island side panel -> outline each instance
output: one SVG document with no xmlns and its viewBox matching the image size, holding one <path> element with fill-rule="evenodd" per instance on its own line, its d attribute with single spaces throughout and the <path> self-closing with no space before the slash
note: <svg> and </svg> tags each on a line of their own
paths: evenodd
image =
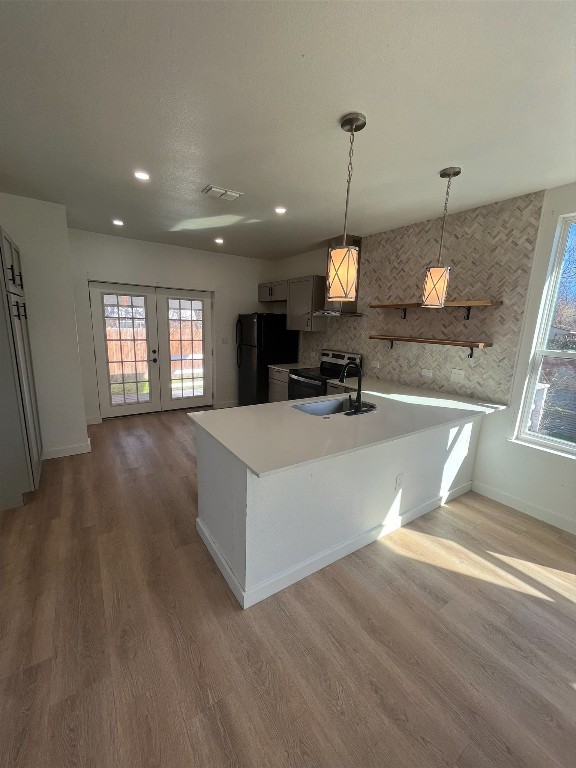
<svg viewBox="0 0 576 768">
<path fill-rule="evenodd" d="M 262 477 L 247 473 L 247 500 L 245 607 L 252 604 L 439 506 L 443 501 L 470 490 L 476 444 L 480 427 L 480 417 L 472 417 L 457 426 L 443 426 L 376 446 L 321 460 Z M 395 488 L 400 474 L 402 487 Z"/>
<path fill-rule="evenodd" d="M 230 585 L 234 589 L 225 572 L 226 565 L 242 591 L 245 587 L 246 555 L 245 541 L 246 535 L 246 494 L 247 470 L 244 464 L 200 426 L 196 424 L 197 467 L 198 489 L 198 516 L 196 524 L 198 530 Z M 224 564 L 218 561 L 223 558 Z"/>
</svg>

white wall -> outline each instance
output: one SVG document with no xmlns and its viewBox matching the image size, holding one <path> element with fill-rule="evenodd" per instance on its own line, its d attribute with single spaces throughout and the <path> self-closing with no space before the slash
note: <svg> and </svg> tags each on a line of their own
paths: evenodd
<svg viewBox="0 0 576 768">
<path fill-rule="evenodd" d="M 238 314 L 263 310 L 257 299 L 257 284 L 265 278 L 270 265 L 266 261 L 92 233 L 70 229 L 69 236 L 73 270 L 86 416 L 89 423 L 98 421 L 100 416 L 95 366 L 92 330 L 87 281 L 96 281 L 200 290 L 214 291 L 214 341 L 215 361 L 214 384 L 214 404 L 218 407 L 236 404 L 235 320 Z"/>
<path fill-rule="evenodd" d="M 327 267 L 327 246 L 319 249 L 290 257 L 274 262 L 267 262 L 266 280 L 280 280 L 317 274 L 325 275 Z"/>
<path fill-rule="evenodd" d="M 22 264 L 29 320 L 30 337 L 45 458 L 89 451 L 89 444 L 86 428 L 78 347 L 73 286 L 70 265 L 66 211 L 64 206 L 32 199 L 0 193 L 0 224 L 21 248 Z"/>
<path fill-rule="evenodd" d="M 558 454 L 512 441 L 525 383 L 538 316 L 559 215 L 576 212 L 576 183 L 546 191 L 532 271 L 514 383 L 511 407 L 506 411 L 484 420 L 476 458 L 473 487 L 480 493 L 576 534 L 576 460 Z"/>
</svg>

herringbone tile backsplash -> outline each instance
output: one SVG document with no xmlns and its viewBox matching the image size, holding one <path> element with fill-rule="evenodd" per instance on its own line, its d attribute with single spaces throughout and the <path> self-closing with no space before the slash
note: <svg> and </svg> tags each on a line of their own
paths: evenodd
<svg viewBox="0 0 576 768">
<path fill-rule="evenodd" d="M 329 319 L 327 333 L 302 333 L 302 360 L 311 365 L 318 364 L 321 347 L 364 353 L 364 374 L 415 386 L 420 386 L 500 403 L 509 402 L 544 192 L 537 192 L 448 216 L 442 262 L 452 267 L 447 300 L 492 298 L 503 301 L 502 306 L 473 309 L 470 320 L 464 320 L 464 310 L 457 308 L 408 310 L 407 319 L 402 321 L 400 311 L 369 309 L 371 303 L 420 302 L 425 267 L 437 260 L 441 219 L 432 220 L 363 238 L 358 309 L 362 317 Z M 466 348 L 396 342 L 391 351 L 387 342 L 368 340 L 372 334 L 493 341 L 493 348 L 474 350 L 474 357 L 468 360 Z M 465 370 L 464 383 L 450 381 L 452 369 Z M 422 377 L 422 369 L 432 370 L 432 378 Z"/>
</svg>

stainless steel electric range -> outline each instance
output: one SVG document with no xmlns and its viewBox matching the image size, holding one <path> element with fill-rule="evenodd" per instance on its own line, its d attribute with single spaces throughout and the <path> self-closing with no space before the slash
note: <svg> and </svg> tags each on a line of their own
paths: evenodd
<svg viewBox="0 0 576 768">
<path fill-rule="evenodd" d="M 349 362 L 355 362 L 362 368 L 362 354 L 323 349 L 321 353 L 320 365 L 317 367 L 290 369 L 288 381 L 288 395 L 290 400 L 322 396 L 327 394 L 329 380 L 337 379 L 345 365 Z"/>
</svg>

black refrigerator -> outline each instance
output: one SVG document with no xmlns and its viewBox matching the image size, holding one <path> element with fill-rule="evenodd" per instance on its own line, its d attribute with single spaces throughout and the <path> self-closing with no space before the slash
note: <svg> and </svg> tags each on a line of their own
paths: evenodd
<svg viewBox="0 0 576 768">
<path fill-rule="evenodd" d="M 298 361 L 298 350 L 299 332 L 286 330 L 286 314 L 258 313 L 239 315 L 236 325 L 236 359 L 238 371 L 238 405 L 243 406 L 268 402 L 268 365 L 276 363 L 289 363 Z"/>
</svg>

